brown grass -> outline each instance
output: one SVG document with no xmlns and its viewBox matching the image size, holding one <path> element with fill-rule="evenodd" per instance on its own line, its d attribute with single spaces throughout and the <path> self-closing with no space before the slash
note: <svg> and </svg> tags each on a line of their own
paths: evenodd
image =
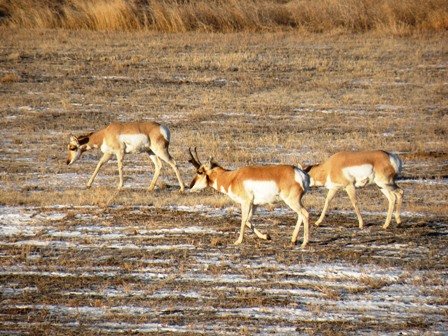
<svg viewBox="0 0 448 336">
<path fill-rule="evenodd" d="M 172 132 L 171 153 L 176 160 L 186 184 L 190 182 L 193 172 L 188 162 L 188 146 L 197 146 L 201 159 L 212 156 L 226 168 L 262 163 L 311 164 L 320 161 L 337 151 L 353 149 L 381 149 L 400 152 L 405 165 L 404 178 L 440 179 L 448 175 L 446 161 L 448 157 L 445 71 L 444 49 L 446 34 L 430 34 L 425 37 L 379 37 L 375 34 L 347 36 L 315 34 L 304 37 L 294 33 L 238 34 L 213 34 L 191 33 L 169 35 L 140 32 L 108 34 L 88 31 L 0 29 L 4 38 L 2 98 L 0 104 L 3 134 L 0 163 L 6 173 L 0 176 L 3 192 L 0 196 L 0 203 L 45 206 L 53 204 L 95 205 L 103 207 L 113 204 L 151 204 L 155 206 L 207 204 L 219 208 L 227 208 L 232 203 L 225 196 L 214 193 L 180 196 L 177 192 L 175 175 L 165 164 L 160 181 L 171 186 L 154 194 L 146 192 L 153 172 L 150 160 L 143 155 L 128 155 L 125 160 L 125 190 L 115 195 L 118 168 L 113 160 L 103 168 L 90 191 L 83 189 L 101 153 L 86 153 L 75 165 L 68 167 L 63 163 L 69 133 L 80 135 L 100 128 L 115 120 L 157 120 L 169 126 Z M 446 213 L 446 188 L 444 184 L 400 183 L 405 189 L 404 211 Z M 385 211 L 385 197 L 375 188 L 366 188 L 358 192 L 363 211 Z M 306 208 L 319 210 L 322 206 L 326 191 L 313 191 L 304 198 Z M 343 192 L 336 197 L 334 207 L 351 211 L 351 204 Z M 20 74 L 20 80 L 8 74 Z"/>
<path fill-rule="evenodd" d="M 276 0 L 235 0 L 229 1 L 215 0 L 211 1 L 197 0 L 182 1 L 174 0 L 135 0 L 131 1 L 119 0 L 61 0 L 57 1 L 19 0 L 2 0 L 0 4 L 0 23 L 10 27 L 81 29 L 108 31 L 127 30 L 151 30 L 163 32 L 181 32 L 192 31 L 217 32 L 297 30 L 311 32 L 357 32 L 375 31 L 387 34 L 405 34 L 422 31 L 442 31 L 448 29 L 448 8 L 446 0 L 430 0 L 426 1 L 412 0 L 382 0 L 378 1 L 368 0 L 332 0 L 314 1 L 298 0 L 294 1 Z"/>
<path fill-rule="evenodd" d="M 8 83 L 17 82 L 21 79 L 20 78 L 17 74 L 13 73 L 7 73 L 1 76 L 0 77 L 0 82 L 3 83 Z"/>
</svg>

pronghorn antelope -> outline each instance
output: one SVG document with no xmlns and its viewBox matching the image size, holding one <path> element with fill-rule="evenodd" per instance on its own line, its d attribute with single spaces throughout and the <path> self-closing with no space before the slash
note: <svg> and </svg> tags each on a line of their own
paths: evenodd
<svg viewBox="0 0 448 336">
<path fill-rule="evenodd" d="M 161 170 L 162 164 L 162 160 L 169 164 L 173 169 L 176 175 L 180 185 L 180 190 L 184 191 L 184 184 L 178 170 L 175 162 L 168 151 L 170 139 L 170 130 L 165 126 L 155 122 L 143 122 L 121 123 L 111 123 L 111 124 L 105 128 L 89 134 L 77 137 L 71 135 L 68 147 L 68 151 L 67 165 L 71 165 L 80 157 L 83 152 L 93 149 L 100 148 L 103 154 L 87 184 L 87 188 L 91 186 L 101 167 L 110 159 L 112 155 L 116 156 L 118 163 L 119 181 L 118 188 L 123 187 L 123 160 L 126 153 L 147 153 L 155 166 L 155 170 L 153 178 L 149 186 L 149 190 L 153 190 L 155 186 Z"/>
<path fill-rule="evenodd" d="M 395 203 L 395 217 L 397 224 L 401 224 L 400 213 L 403 191 L 395 183 L 395 178 L 402 168 L 402 163 L 398 155 L 382 151 L 361 151 L 359 152 L 340 152 L 333 155 L 327 160 L 320 164 L 307 167 L 304 169 L 310 176 L 310 182 L 311 186 L 324 186 L 329 189 L 321 215 L 315 224 L 318 225 L 323 221 L 330 202 L 340 188 L 345 188 L 348 195 L 355 210 L 359 223 L 359 228 L 363 228 L 363 220 L 357 205 L 355 188 L 374 183 L 377 185 L 388 200 L 389 204 L 387 215 L 383 228 L 387 228 L 390 223 Z"/>
<path fill-rule="evenodd" d="M 309 235 L 308 213 L 301 203 L 302 197 L 309 186 L 309 176 L 297 167 L 285 165 L 251 166 L 243 167 L 233 171 L 224 169 L 217 164 L 210 158 L 206 164 L 201 164 L 195 148 L 195 157 L 190 149 L 190 161 L 196 169 L 196 175 L 193 179 L 190 186 L 190 191 L 192 192 L 201 190 L 209 186 L 227 195 L 234 201 L 241 204 L 242 212 L 242 217 L 239 237 L 234 244 L 237 245 L 242 243 L 245 229 L 247 225 L 259 238 L 267 240 L 269 236 L 258 231 L 250 222 L 254 211 L 257 205 L 272 203 L 279 198 L 283 200 L 289 207 L 297 213 L 298 219 L 291 238 L 292 243 L 296 243 L 302 220 L 304 224 L 304 232 L 302 248 L 308 243 Z"/>
</svg>

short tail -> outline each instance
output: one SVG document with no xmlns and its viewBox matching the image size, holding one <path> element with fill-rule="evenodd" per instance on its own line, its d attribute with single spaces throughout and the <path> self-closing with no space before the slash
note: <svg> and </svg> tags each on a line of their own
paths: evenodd
<svg viewBox="0 0 448 336">
<path fill-rule="evenodd" d="M 310 186 L 310 178 L 308 174 L 306 173 L 301 169 L 297 167 L 296 166 L 294 170 L 295 172 L 295 180 L 301 185 L 303 190 L 306 192 L 309 190 Z"/>
<path fill-rule="evenodd" d="M 394 169 L 397 175 L 398 174 L 402 171 L 403 164 L 402 161 L 398 155 L 394 153 L 388 153 L 390 162 Z"/>
<path fill-rule="evenodd" d="M 170 132 L 169 128 L 163 125 L 160 125 L 160 132 L 167 142 L 170 142 Z"/>
</svg>

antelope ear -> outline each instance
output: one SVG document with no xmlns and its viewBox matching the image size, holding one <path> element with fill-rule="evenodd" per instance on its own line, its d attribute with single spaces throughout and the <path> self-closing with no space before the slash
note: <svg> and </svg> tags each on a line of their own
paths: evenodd
<svg viewBox="0 0 448 336">
<path fill-rule="evenodd" d="M 78 138 L 75 136 L 71 135 L 70 138 L 70 143 L 74 143 L 79 144 Z"/>
<path fill-rule="evenodd" d="M 304 168 L 302 168 L 303 171 L 307 173 L 309 173 L 309 171 L 316 165 L 305 165 Z"/>
</svg>

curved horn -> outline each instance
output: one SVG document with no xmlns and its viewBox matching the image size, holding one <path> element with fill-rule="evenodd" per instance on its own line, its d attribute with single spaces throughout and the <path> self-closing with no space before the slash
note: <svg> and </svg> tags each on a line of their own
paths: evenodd
<svg viewBox="0 0 448 336">
<path fill-rule="evenodd" d="M 193 154 L 191 150 L 191 148 L 189 148 L 190 159 L 188 161 L 194 165 L 197 170 L 201 165 L 201 164 L 198 158 L 196 147 L 194 147 L 194 151 L 196 155 L 196 158 Z"/>
<path fill-rule="evenodd" d="M 197 161 L 200 165 L 202 165 L 201 161 L 200 161 L 198 156 L 197 149 L 198 148 L 194 147 L 195 157 Z"/>
</svg>

